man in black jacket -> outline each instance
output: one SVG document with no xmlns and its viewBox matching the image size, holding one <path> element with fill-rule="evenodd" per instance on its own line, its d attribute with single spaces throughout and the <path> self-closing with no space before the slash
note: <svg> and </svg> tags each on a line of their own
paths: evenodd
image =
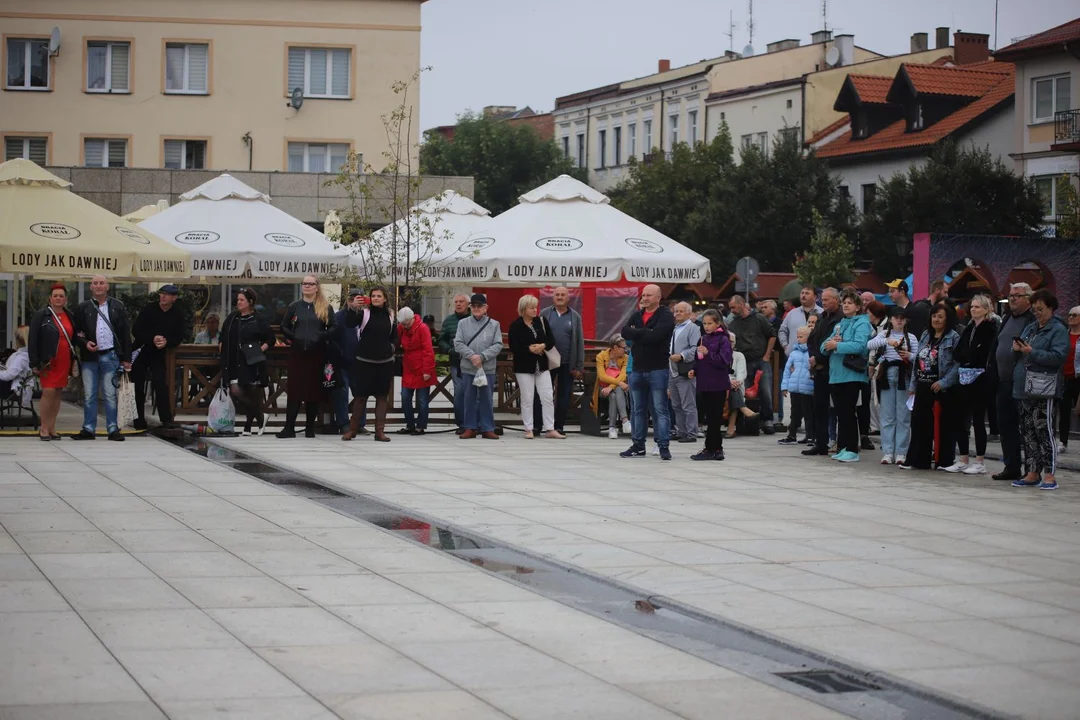
<svg viewBox="0 0 1080 720">
<path fill-rule="evenodd" d="M 626 340 L 632 343 L 633 370 L 629 380 L 632 402 L 632 446 L 619 454 L 623 457 L 637 457 L 646 455 L 645 443 L 648 429 L 648 412 L 652 411 L 654 419 L 654 436 L 662 460 L 671 460 L 669 444 L 671 426 L 667 393 L 670 374 L 670 343 L 675 324 L 671 310 L 660 305 L 661 291 L 657 285 L 647 285 L 642 291 L 640 309 L 631 316 L 621 333 Z"/>
<path fill-rule="evenodd" d="M 839 292 L 831 287 L 823 290 L 821 303 L 823 311 L 808 339 L 808 346 L 811 370 L 814 382 L 813 407 L 814 413 L 815 443 L 802 451 L 802 455 L 828 455 L 829 441 L 829 410 L 830 406 L 829 367 L 829 356 L 822 353 L 821 346 L 824 341 L 831 337 L 842 316 L 839 305 Z"/>
<path fill-rule="evenodd" d="M 989 365 L 991 380 L 997 387 L 996 403 L 1004 469 L 999 473 L 992 475 L 992 479 L 1007 481 L 1018 480 L 1023 476 L 1022 469 L 1023 457 L 1018 404 L 1013 395 L 1013 369 L 1019 353 L 1013 351 L 1013 338 L 1020 336 L 1028 325 L 1036 321 L 1031 306 L 1032 289 L 1028 283 L 1011 284 L 1008 297 L 1009 312 L 1003 319 L 995 340 Z"/>
<path fill-rule="evenodd" d="M 109 441 L 123 441 L 118 424 L 118 408 L 117 387 L 113 380 L 121 366 L 125 372 L 131 370 L 130 356 L 131 352 L 130 327 L 126 309 L 120 301 L 108 296 L 109 284 L 105 276 L 97 275 L 92 278 L 90 285 L 92 297 L 78 305 L 75 314 L 75 341 L 80 347 L 81 366 L 84 395 L 83 403 L 84 419 L 81 431 L 71 437 L 76 440 L 93 440 L 96 436 L 99 388 L 103 391 L 106 413 L 106 425 Z"/>
<path fill-rule="evenodd" d="M 147 373 L 151 375 L 151 382 L 159 417 L 163 426 L 173 427 L 172 399 L 169 395 L 166 373 L 166 351 L 182 343 L 186 335 L 186 321 L 181 310 L 175 307 L 179 289 L 170 283 L 159 289 L 159 303 L 147 305 L 139 314 L 133 329 L 134 343 L 138 350 L 137 359 L 133 362 L 132 379 L 135 385 L 136 403 L 138 416 L 135 422 L 135 429 L 146 429 L 145 410 L 145 384 Z"/>
</svg>

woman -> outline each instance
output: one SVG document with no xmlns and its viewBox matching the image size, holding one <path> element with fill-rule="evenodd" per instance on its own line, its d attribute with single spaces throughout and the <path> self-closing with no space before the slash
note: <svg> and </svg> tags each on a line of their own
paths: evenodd
<svg viewBox="0 0 1080 720">
<path fill-rule="evenodd" d="M 0 381 L 9 383 L 10 395 L 18 396 L 20 404 L 23 408 L 30 408 L 33 395 L 33 382 L 27 377 L 31 374 L 31 365 L 27 348 L 29 332 L 28 326 L 21 326 L 16 329 L 14 334 L 15 344 L 15 351 L 0 368 Z"/>
<path fill-rule="evenodd" d="M 66 308 L 67 299 L 65 285 L 58 283 L 51 287 L 48 305 L 34 314 L 29 327 L 29 346 L 28 351 L 30 366 L 39 379 L 42 392 L 40 408 L 41 422 L 39 436 L 42 441 L 59 440 L 55 425 L 61 402 L 61 393 L 67 385 L 69 377 L 78 374 L 78 366 L 73 343 L 74 320 Z"/>
<path fill-rule="evenodd" d="M 296 438 L 295 428 L 300 402 L 305 404 L 307 424 L 305 434 L 309 438 L 314 438 L 319 405 L 322 401 L 328 385 L 333 386 L 333 376 L 326 377 L 328 369 L 333 371 L 327 364 L 327 341 L 333 326 L 333 315 L 317 278 L 313 275 L 307 275 L 301 280 L 302 298 L 287 306 L 281 325 L 281 330 L 289 346 L 288 360 L 287 411 L 285 428 L 276 435 L 280 438 Z"/>
<path fill-rule="evenodd" d="M 508 339 L 513 359 L 513 368 L 519 389 L 522 420 L 525 430 L 525 438 L 530 439 L 534 437 L 533 417 L 534 393 L 539 394 L 542 408 L 543 431 L 546 437 L 556 439 L 565 439 L 565 435 L 554 430 L 554 411 L 553 390 L 546 351 L 555 346 L 555 338 L 546 322 L 538 316 L 538 299 L 531 295 L 524 295 L 519 299 L 518 306 L 519 317 L 509 326 Z"/>
<path fill-rule="evenodd" d="M 954 357 L 959 365 L 959 385 L 956 390 L 960 410 L 957 440 L 960 460 L 943 469 L 947 472 L 971 474 L 986 474 L 985 457 L 987 441 L 985 418 L 988 405 L 996 402 L 996 390 L 991 386 L 986 370 L 991 359 L 998 330 L 991 319 L 993 304 L 986 295 L 976 295 L 970 302 L 968 312 L 970 320 L 961 333 Z M 968 425 L 973 426 L 975 440 L 976 462 L 970 463 Z"/>
<path fill-rule="evenodd" d="M 356 332 L 358 338 L 355 361 L 349 373 L 354 398 L 349 430 L 341 436 L 343 441 L 350 441 L 358 434 L 369 397 L 375 397 L 375 429 L 374 440 L 378 442 L 389 442 L 390 438 L 384 433 L 389 403 L 389 394 L 395 381 L 394 364 L 398 334 L 385 288 L 377 287 L 370 290 L 368 306 L 359 309 L 349 308 L 346 318 L 346 326 Z"/>
<path fill-rule="evenodd" d="M 1077 342 L 1080 337 L 1080 306 L 1075 306 L 1068 312 L 1069 350 L 1066 360 L 1063 366 L 1064 382 L 1062 402 L 1059 403 L 1059 443 L 1058 450 L 1059 454 L 1065 453 L 1067 448 L 1070 429 L 1071 416 L 1077 409 L 1080 402 L 1080 376 L 1077 372 L 1077 368 L 1080 364 L 1080 358 L 1077 354 Z"/>
<path fill-rule="evenodd" d="M 936 466 L 942 469 L 953 466 L 957 431 L 962 417 L 957 392 L 950 392 L 959 382 L 959 366 L 954 356 L 959 337 L 955 330 L 956 314 L 948 303 L 940 302 L 931 309 L 930 328 L 923 333 L 920 339 L 913 372 L 908 384 L 908 394 L 915 397 L 912 413 L 912 436 L 905 463 L 899 464 L 901 469 L 930 469 L 936 454 Z"/>
<path fill-rule="evenodd" d="M 696 364 L 690 375 L 696 378 L 702 404 L 708 417 L 715 420 L 708 423 L 703 451 L 691 456 L 692 461 L 725 460 L 723 449 L 724 427 L 721 421 L 724 404 L 731 386 L 732 344 L 728 333 L 721 323 L 721 317 L 718 311 L 709 308 L 702 315 L 701 320 L 704 332 L 698 347 Z"/>
<path fill-rule="evenodd" d="M 861 449 L 866 450 L 873 450 L 874 446 L 870 436 L 872 430 L 880 430 L 879 407 L 873 402 L 875 394 L 869 381 L 861 391 L 858 412 L 861 440 Z M 871 324 L 872 330 L 872 337 L 887 333 L 889 329 L 886 307 L 879 301 L 873 300 L 866 303 L 864 309 Z M 873 378 L 876 373 L 876 358 L 871 351 L 868 356 L 868 377 Z"/>
<path fill-rule="evenodd" d="M 1044 287 L 1031 294 L 1031 306 L 1036 322 L 1029 324 L 1013 342 L 1013 353 L 1020 353 L 1013 372 L 1013 396 L 1019 403 L 1021 432 L 1025 447 L 1026 477 L 1011 484 L 1015 487 L 1037 486 L 1044 490 L 1057 490 L 1056 469 L 1057 450 L 1052 428 L 1055 406 L 1063 397 L 1063 366 L 1069 351 L 1069 334 L 1064 322 L 1053 315 L 1058 307 L 1058 299 Z"/>
<path fill-rule="evenodd" d="M 725 437 L 732 440 L 736 435 L 737 412 L 750 419 L 758 417 L 759 413 L 754 412 L 745 405 L 745 390 L 744 386 L 747 378 L 747 372 L 745 356 L 736 350 L 736 333 L 726 332 L 732 352 L 729 370 L 729 383 L 730 391 L 728 399 L 728 427 Z"/>
<path fill-rule="evenodd" d="M 430 388 L 436 384 L 435 371 L 436 362 L 431 332 L 427 324 L 417 317 L 411 308 L 405 306 L 397 312 L 397 327 L 399 343 L 403 352 L 401 394 L 401 402 L 407 427 L 397 431 L 401 434 L 424 435 L 428 423 Z M 416 407 L 414 415 L 414 396 Z"/>
<path fill-rule="evenodd" d="M 876 386 L 880 410 L 882 459 L 880 464 L 904 464 L 910 437 L 911 413 L 907 406 L 907 390 L 913 359 L 918 351 L 919 345 L 914 335 L 906 331 L 907 317 L 902 307 L 894 306 L 888 311 L 891 328 L 887 334 L 880 334 L 869 341 L 868 348 L 878 354 Z"/>
<path fill-rule="evenodd" d="M 857 406 L 862 389 L 869 384 L 867 345 L 874 331 L 866 314 L 860 314 L 861 300 L 858 294 L 849 288 L 841 294 L 841 306 L 843 317 L 835 329 L 833 336 L 822 343 L 821 351 L 829 357 L 829 374 L 830 394 L 837 417 L 837 452 L 832 459 L 847 463 L 859 461 L 860 443 L 859 422 Z"/>
<path fill-rule="evenodd" d="M 256 313 L 257 294 L 250 287 L 239 291 L 236 298 L 236 310 L 227 317 L 220 335 L 219 351 L 221 356 L 223 385 L 227 386 L 234 403 L 247 417 L 241 434 L 246 437 L 251 434 L 253 421 L 257 427 L 257 435 L 263 435 L 268 417 L 263 410 L 263 388 L 269 386 L 265 352 L 275 344 L 275 336 L 268 320 Z"/>
<path fill-rule="evenodd" d="M 628 399 L 629 395 L 628 374 L 627 368 L 628 358 L 627 344 L 621 335 L 616 335 L 612 340 L 610 348 L 597 352 L 595 362 L 597 377 L 592 400 L 592 412 L 599 416 L 599 402 L 601 398 L 607 399 L 608 405 L 609 426 L 608 439 L 617 439 L 619 435 L 620 423 L 623 433 L 627 435 L 631 434 Z"/>
</svg>

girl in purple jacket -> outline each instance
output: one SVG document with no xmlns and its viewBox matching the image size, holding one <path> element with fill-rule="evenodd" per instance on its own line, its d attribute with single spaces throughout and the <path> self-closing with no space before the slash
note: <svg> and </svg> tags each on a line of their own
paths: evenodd
<svg viewBox="0 0 1080 720">
<path fill-rule="evenodd" d="M 732 360 L 732 346 L 726 329 L 723 325 L 719 311 L 711 309 L 705 311 L 702 316 L 703 335 L 697 350 L 697 360 L 691 376 L 696 378 L 697 387 L 708 423 L 704 449 L 690 458 L 693 460 L 724 460 L 722 441 L 724 433 L 723 410 L 726 398 L 730 388 L 730 372 Z"/>
</svg>

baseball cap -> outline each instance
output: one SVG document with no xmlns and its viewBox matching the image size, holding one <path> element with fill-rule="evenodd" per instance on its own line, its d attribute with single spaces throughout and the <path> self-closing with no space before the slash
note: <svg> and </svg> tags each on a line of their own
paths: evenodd
<svg viewBox="0 0 1080 720">
<path fill-rule="evenodd" d="M 487 300 L 485 295 L 481 293 L 476 293 L 471 296 L 470 305 L 487 305 Z"/>
<path fill-rule="evenodd" d="M 359 296 L 364 296 L 364 291 L 359 288 L 353 288 L 349 290 L 348 295 L 349 298 L 353 298 Z"/>
<path fill-rule="evenodd" d="M 166 284 L 159 289 L 159 293 L 174 295 L 178 295 L 178 287 L 173 284 Z"/>
<path fill-rule="evenodd" d="M 902 279 L 897 279 L 893 281 L 886 283 L 886 287 L 893 289 L 898 289 L 905 294 L 905 295 L 909 293 L 909 288 L 906 280 Z"/>
</svg>

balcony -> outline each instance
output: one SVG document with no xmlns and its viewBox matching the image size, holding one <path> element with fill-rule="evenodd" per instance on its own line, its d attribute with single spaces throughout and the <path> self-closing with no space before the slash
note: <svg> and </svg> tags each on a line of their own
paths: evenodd
<svg viewBox="0 0 1080 720">
<path fill-rule="evenodd" d="M 1072 152 L 1080 152 L 1080 110 L 1067 110 L 1054 113 L 1054 142 L 1050 148 L 1053 150 Z"/>
</svg>

